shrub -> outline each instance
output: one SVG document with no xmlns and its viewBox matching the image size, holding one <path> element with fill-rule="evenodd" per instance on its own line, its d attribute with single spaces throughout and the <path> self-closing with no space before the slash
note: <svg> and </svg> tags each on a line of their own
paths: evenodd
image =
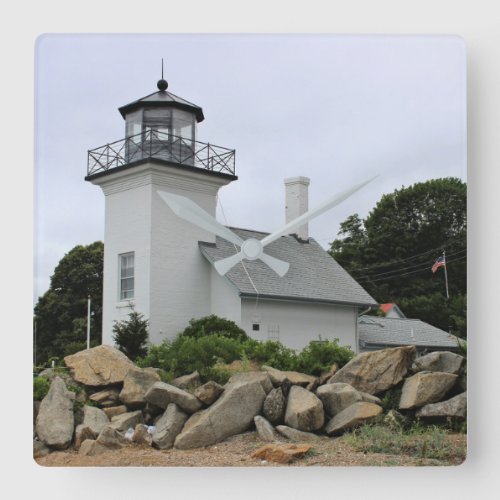
<svg viewBox="0 0 500 500">
<path fill-rule="evenodd" d="M 43 399 L 49 391 L 50 387 L 50 383 L 48 379 L 44 377 L 38 376 L 33 379 L 33 399 L 38 401 Z"/>
<path fill-rule="evenodd" d="M 354 352 L 348 347 L 343 347 L 338 345 L 338 339 L 331 341 L 312 341 L 298 354 L 296 362 L 296 370 L 313 375 L 319 375 L 330 370 L 331 366 L 336 363 L 340 369 L 343 366 L 353 358 Z"/>
<path fill-rule="evenodd" d="M 250 338 L 243 346 L 244 353 L 249 359 L 281 370 L 295 370 L 297 355 L 295 351 L 285 346 L 278 341 L 274 341 L 270 340 L 262 342 L 258 342 Z"/>
<path fill-rule="evenodd" d="M 205 381 L 209 379 L 211 374 L 216 373 L 211 369 L 218 363 L 228 363 L 241 358 L 243 351 L 243 344 L 237 340 L 216 334 L 197 338 L 179 335 L 174 341 L 167 340 L 156 346 L 151 346 L 147 355 L 143 358 L 137 360 L 137 364 L 143 367 L 150 366 L 162 369 L 176 377 L 190 373 L 196 370 L 200 373 L 200 377 Z"/>
<path fill-rule="evenodd" d="M 198 338 L 215 334 L 244 342 L 249 339 L 248 335 L 234 322 L 214 315 L 210 315 L 199 319 L 191 319 L 187 328 L 180 334 L 181 336 Z"/>
<path fill-rule="evenodd" d="M 141 313 L 137 313 L 132 305 L 128 320 L 114 322 L 113 331 L 114 333 L 113 338 L 119 350 L 125 354 L 130 359 L 134 361 L 139 357 L 147 355 L 148 331 L 148 322 Z"/>
</svg>

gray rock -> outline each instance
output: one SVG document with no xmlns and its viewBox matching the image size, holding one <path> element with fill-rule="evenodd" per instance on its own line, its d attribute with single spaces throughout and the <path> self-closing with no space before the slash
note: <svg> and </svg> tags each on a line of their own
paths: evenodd
<svg viewBox="0 0 500 500">
<path fill-rule="evenodd" d="M 168 449 L 173 447 L 175 439 L 182 429 L 188 418 L 188 414 L 184 413 L 176 404 L 172 403 L 167 406 L 167 408 L 161 417 L 156 421 L 155 430 L 152 437 L 153 444 L 156 448 L 163 449 Z"/>
<path fill-rule="evenodd" d="M 104 453 L 108 452 L 113 449 L 118 449 L 116 448 L 110 448 L 101 444 L 96 441 L 91 439 L 86 439 L 81 445 L 78 451 L 78 454 L 84 456 L 95 456 Z"/>
<path fill-rule="evenodd" d="M 134 368 L 128 371 L 124 379 L 123 387 L 118 398 L 130 408 L 136 408 L 145 405 L 146 401 L 145 396 L 147 392 L 155 382 L 161 381 L 159 375 L 154 371 L 148 368 L 142 369 L 138 368 Z"/>
<path fill-rule="evenodd" d="M 326 433 L 329 435 L 337 434 L 371 420 L 383 412 L 381 407 L 375 404 L 366 402 L 356 402 L 345 409 L 332 418 L 328 423 L 325 428 Z"/>
<path fill-rule="evenodd" d="M 55 377 L 52 382 L 49 391 L 41 403 L 36 422 L 36 432 L 41 442 L 54 449 L 66 449 L 71 443 L 74 430 L 74 416 L 73 411 L 74 393 L 68 391 L 64 382 L 60 377 Z"/>
<path fill-rule="evenodd" d="M 458 377 L 450 373 L 434 372 L 418 372 L 418 373 L 406 379 L 403 385 L 401 397 L 399 405 L 399 409 L 411 409 L 421 407 L 431 403 L 441 401 L 442 399 L 454 385 Z"/>
<path fill-rule="evenodd" d="M 117 406 L 114 406 L 102 408 L 104 412 L 108 418 L 109 419 L 114 418 L 112 417 L 126 413 L 127 413 L 127 407 L 125 405 L 121 405 Z"/>
<path fill-rule="evenodd" d="M 317 389 L 316 394 L 323 404 L 326 413 L 331 417 L 332 417 L 339 413 L 349 406 L 355 403 L 363 400 L 362 394 L 358 391 L 348 384 L 342 383 L 333 383 L 331 384 L 326 384 L 321 386 Z"/>
<path fill-rule="evenodd" d="M 275 432 L 274 428 L 268 420 L 266 420 L 263 416 L 258 415 L 254 417 L 254 421 L 255 425 L 258 435 L 262 440 L 272 442 L 279 441 L 279 435 Z"/>
<path fill-rule="evenodd" d="M 444 351 L 435 351 L 416 359 L 411 367 L 413 372 L 429 371 L 449 373 L 458 375 L 462 371 L 465 361 L 464 357 L 452 352 Z"/>
<path fill-rule="evenodd" d="M 135 367 L 134 363 L 124 354 L 117 349 L 107 345 L 99 345 L 99 346 L 64 357 L 64 361 L 66 365 L 70 370 L 72 378 L 78 382 L 88 386 L 106 386 L 114 384 L 122 383 L 127 372 L 131 369 Z"/>
<path fill-rule="evenodd" d="M 140 445 L 151 446 L 152 442 L 152 435 L 148 431 L 148 427 L 143 424 L 137 424 L 135 428 L 131 439 L 135 444 Z"/>
<path fill-rule="evenodd" d="M 89 399 L 93 401 L 99 405 L 99 406 L 104 408 L 116 406 L 119 401 L 119 397 L 120 391 L 116 388 L 108 388 L 90 395 Z"/>
<path fill-rule="evenodd" d="M 258 381 L 262 386 L 267 395 L 273 389 L 273 385 L 270 377 L 268 373 L 261 371 L 250 371 L 248 372 L 240 372 L 233 374 L 225 386 L 236 383 L 241 382 Z"/>
<path fill-rule="evenodd" d="M 75 432 L 75 448 L 78 449 L 83 441 L 87 439 L 95 439 L 99 434 L 105 425 L 109 424 L 109 419 L 102 409 L 90 406 L 84 406 L 83 411 L 83 422 L 76 427 Z"/>
<path fill-rule="evenodd" d="M 216 443 L 236 434 L 242 433 L 250 428 L 253 422 L 253 418 L 260 413 L 266 394 L 260 382 L 254 380 L 249 382 L 238 382 L 228 385 L 220 398 L 210 407 L 202 412 L 200 416 L 195 415 L 188 420 L 182 432 L 177 436 L 174 446 L 180 449 L 188 449 L 206 446 Z M 193 419 L 194 423 L 189 422 Z"/>
<path fill-rule="evenodd" d="M 415 345 L 402 347 L 392 348 L 369 352 L 365 352 L 358 355 L 338 371 L 327 383 L 347 383 L 359 391 L 365 392 L 369 394 L 375 395 L 393 387 L 400 383 L 406 375 L 415 357 L 416 351 Z"/>
<path fill-rule="evenodd" d="M 42 442 L 34 439 L 33 444 L 33 456 L 35 459 L 38 458 L 45 456 L 50 453 L 51 450 Z"/>
<path fill-rule="evenodd" d="M 222 386 L 214 381 L 209 381 L 196 389 L 193 394 L 196 397 L 206 405 L 210 405 L 214 403 L 219 397 L 222 393 L 224 389 Z"/>
<path fill-rule="evenodd" d="M 284 395 L 281 387 L 276 387 L 278 388 L 272 389 L 267 395 L 263 407 L 263 415 L 274 425 L 281 424 L 284 420 L 285 413 L 286 407 L 286 399 Z"/>
<path fill-rule="evenodd" d="M 196 387 L 200 384 L 200 376 L 198 371 L 193 372 L 193 373 L 176 378 L 170 382 L 170 384 L 181 389 L 188 389 Z"/>
<path fill-rule="evenodd" d="M 111 422 L 109 425 L 110 427 L 119 431 L 124 432 L 131 428 L 135 428 L 136 424 L 143 423 L 143 416 L 141 410 L 130 412 L 112 417 Z"/>
<path fill-rule="evenodd" d="M 373 395 L 361 391 L 357 391 L 361 394 L 362 400 L 363 401 L 368 402 L 380 405 L 381 403 L 381 399 Z"/>
<path fill-rule="evenodd" d="M 466 418 L 467 406 L 467 393 L 465 392 L 445 401 L 426 405 L 420 409 L 414 415 L 419 418 L 453 418 L 462 420 Z"/>
<path fill-rule="evenodd" d="M 109 449 L 120 449 L 130 444 L 130 442 L 115 428 L 110 425 L 106 425 L 102 430 L 97 438 L 96 443 L 100 445 Z M 85 441 L 81 444 L 84 445 Z"/>
<path fill-rule="evenodd" d="M 306 442 L 319 439 L 317 435 L 312 433 L 300 431 L 296 429 L 283 425 L 279 425 L 275 428 L 280 434 L 284 436 L 288 439 L 292 441 L 299 442 Z"/>
<path fill-rule="evenodd" d="M 269 375 L 273 384 L 277 386 L 282 384 L 286 379 L 293 385 L 299 385 L 304 387 L 316 381 L 316 377 L 305 374 L 299 372 L 291 371 L 282 371 L 269 366 L 264 365 L 261 370 L 265 370 Z"/>
<path fill-rule="evenodd" d="M 285 423 L 289 426 L 302 431 L 312 431 L 317 430 L 323 426 L 324 422 L 324 411 L 323 404 L 319 398 L 302 387 L 295 385 L 290 390 L 285 415 Z"/>
<path fill-rule="evenodd" d="M 202 402 L 197 398 L 188 392 L 166 383 L 162 382 L 156 382 L 148 391 L 146 394 L 146 400 L 150 403 L 155 405 L 165 410 L 170 403 L 174 403 L 184 411 L 191 414 L 196 412 L 202 408 Z"/>
</svg>

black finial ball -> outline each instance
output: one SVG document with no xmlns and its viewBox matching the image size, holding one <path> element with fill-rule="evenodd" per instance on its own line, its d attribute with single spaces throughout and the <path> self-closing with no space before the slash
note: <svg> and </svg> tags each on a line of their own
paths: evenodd
<svg viewBox="0 0 500 500">
<path fill-rule="evenodd" d="M 160 91 L 165 91 L 168 87 L 168 83 L 166 80 L 162 79 L 161 79 L 157 82 L 157 86 Z"/>
</svg>

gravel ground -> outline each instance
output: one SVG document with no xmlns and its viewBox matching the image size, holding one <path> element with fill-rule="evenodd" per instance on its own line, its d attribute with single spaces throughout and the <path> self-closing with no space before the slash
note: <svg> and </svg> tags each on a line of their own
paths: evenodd
<svg viewBox="0 0 500 500">
<path fill-rule="evenodd" d="M 35 460 L 40 466 L 66 467 L 71 466 L 81 467 L 88 466 L 155 466 L 205 467 L 212 466 L 218 467 L 237 466 L 254 467 L 327 466 L 415 466 L 438 465 L 457 465 L 463 462 L 463 457 L 458 456 L 450 461 L 444 462 L 436 460 L 415 458 L 408 456 L 358 452 L 342 438 L 334 438 L 322 437 L 313 443 L 313 449 L 307 456 L 292 463 L 284 465 L 251 458 L 251 454 L 257 449 L 267 443 L 259 439 L 255 432 L 248 432 L 228 439 L 215 445 L 195 450 L 180 450 L 174 449 L 162 451 L 142 446 L 130 446 L 117 451 L 112 451 L 92 457 L 81 456 L 75 451 L 55 452 Z M 448 437 L 455 445 L 466 446 L 466 436 L 462 434 L 453 434 Z"/>
</svg>

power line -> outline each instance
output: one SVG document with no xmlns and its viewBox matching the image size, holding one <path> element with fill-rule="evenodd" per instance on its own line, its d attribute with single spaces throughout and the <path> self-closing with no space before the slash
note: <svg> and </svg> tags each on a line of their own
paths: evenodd
<svg viewBox="0 0 500 500">
<path fill-rule="evenodd" d="M 382 273 L 372 274 L 368 274 L 356 277 L 357 276 L 352 276 L 356 279 L 371 278 L 399 272 L 405 270 L 410 269 L 421 266 L 425 264 L 432 264 L 435 260 L 426 260 L 428 261 L 418 263 L 407 267 L 399 268 L 388 271 Z M 457 255 L 461 253 L 466 252 L 466 249 L 464 249 L 459 251 L 448 254 L 448 257 Z"/>
<path fill-rule="evenodd" d="M 430 268 L 427 264 L 423 268 L 412 271 L 406 273 L 398 274 L 393 275 L 375 279 L 371 279 L 370 277 L 355 279 L 361 281 L 369 282 L 373 283 L 390 279 L 395 278 L 406 276 L 430 270 Z M 450 260 L 446 262 L 446 266 L 447 265 L 454 262 L 458 262 L 466 259 L 466 255 L 455 259 Z"/>
</svg>

